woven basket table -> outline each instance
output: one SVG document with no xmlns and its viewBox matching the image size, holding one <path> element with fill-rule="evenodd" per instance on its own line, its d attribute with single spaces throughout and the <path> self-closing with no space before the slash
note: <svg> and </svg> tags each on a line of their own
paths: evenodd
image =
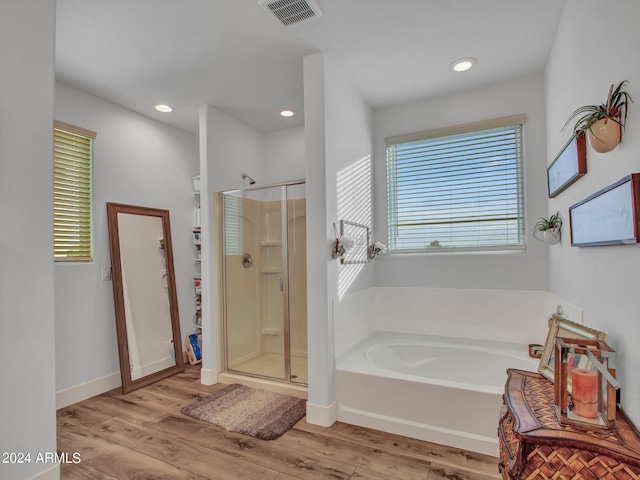
<svg viewBox="0 0 640 480">
<path fill-rule="evenodd" d="M 500 448 L 500 458 L 499 467 L 504 480 L 640 480 L 640 436 L 622 412 L 618 409 L 615 429 L 596 431 L 560 424 L 553 407 L 553 383 L 538 373 L 510 369 L 505 387 L 504 401 L 498 429 Z"/>
</svg>

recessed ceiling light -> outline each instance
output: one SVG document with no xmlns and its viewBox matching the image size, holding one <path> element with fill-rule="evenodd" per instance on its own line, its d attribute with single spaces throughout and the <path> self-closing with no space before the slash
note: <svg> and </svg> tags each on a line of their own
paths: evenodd
<svg viewBox="0 0 640 480">
<path fill-rule="evenodd" d="M 477 63 L 476 59 L 472 57 L 466 57 L 457 60 L 450 64 L 449 68 L 457 72 L 460 72 L 468 70 Z"/>
<path fill-rule="evenodd" d="M 162 104 L 160 104 L 155 106 L 155 109 L 159 111 L 164 113 L 168 113 L 172 111 L 173 110 L 170 106 Z"/>
<path fill-rule="evenodd" d="M 296 113 L 297 112 L 293 109 L 283 109 L 282 111 L 281 109 L 280 115 L 284 117 L 291 117 L 295 115 Z"/>
</svg>

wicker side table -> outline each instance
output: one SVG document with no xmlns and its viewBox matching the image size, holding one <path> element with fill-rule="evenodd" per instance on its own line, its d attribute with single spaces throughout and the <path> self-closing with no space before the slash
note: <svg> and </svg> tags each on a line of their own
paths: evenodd
<svg viewBox="0 0 640 480">
<path fill-rule="evenodd" d="M 500 460 L 499 467 L 504 480 L 547 480 L 551 479 L 582 480 L 640 480 L 640 436 L 619 409 L 615 429 L 608 431 L 591 431 L 560 424 L 553 409 L 553 383 L 537 373 L 510 369 L 505 387 L 504 402 L 498 429 L 500 448 Z"/>
</svg>

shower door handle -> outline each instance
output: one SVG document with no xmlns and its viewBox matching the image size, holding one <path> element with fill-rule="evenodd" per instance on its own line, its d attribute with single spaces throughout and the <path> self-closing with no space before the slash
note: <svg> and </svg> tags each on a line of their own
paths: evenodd
<svg viewBox="0 0 640 480">
<path fill-rule="evenodd" d="M 279 287 L 281 292 L 283 292 L 284 288 L 284 281 L 282 276 L 281 275 L 279 282 Z"/>
</svg>

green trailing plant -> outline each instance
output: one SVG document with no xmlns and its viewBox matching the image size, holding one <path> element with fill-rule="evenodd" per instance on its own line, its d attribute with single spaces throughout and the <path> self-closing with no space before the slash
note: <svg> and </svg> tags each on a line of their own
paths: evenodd
<svg viewBox="0 0 640 480">
<path fill-rule="evenodd" d="M 624 80 L 614 88 L 613 83 L 610 87 L 609 93 L 606 102 L 600 105 L 589 105 L 578 108 L 570 115 L 563 128 L 564 130 L 577 117 L 578 117 L 573 127 L 574 137 L 591 130 L 591 126 L 599 120 L 607 118 L 612 120 L 619 124 L 624 129 L 626 123 L 628 104 L 633 101 L 629 93 L 622 89 L 628 81 Z"/>
<path fill-rule="evenodd" d="M 542 232 L 548 230 L 559 230 L 562 226 L 563 221 L 558 212 L 552 215 L 548 218 L 540 217 L 535 225 L 535 230 Z"/>
</svg>

